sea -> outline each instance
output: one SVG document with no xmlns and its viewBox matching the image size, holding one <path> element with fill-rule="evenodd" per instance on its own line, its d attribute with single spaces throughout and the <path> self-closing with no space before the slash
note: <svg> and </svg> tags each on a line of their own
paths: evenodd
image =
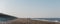
<svg viewBox="0 0 60 24">
<path fill-rule="evenodd" d="M 30 18 L 33 20 L 38 20 L 43 21 L 54 22 L 60 22 L 60 18 Z"/>
</svg>

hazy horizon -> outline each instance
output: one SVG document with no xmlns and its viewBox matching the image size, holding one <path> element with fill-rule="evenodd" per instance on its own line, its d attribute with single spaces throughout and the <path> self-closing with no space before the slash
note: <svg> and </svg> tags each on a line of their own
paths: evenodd
<svg viewBox="0 0 60 24">
<path fill-rule="evenodd" d="M 21 18 L 60 18 L 60 0 L 0 0 L 0 13 L 4 13 L 15 16 Z"/>
</svg>

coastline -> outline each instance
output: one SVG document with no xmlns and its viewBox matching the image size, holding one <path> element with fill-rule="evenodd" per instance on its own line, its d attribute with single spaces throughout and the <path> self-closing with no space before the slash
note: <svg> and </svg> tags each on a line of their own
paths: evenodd
<svg viewBox="0 0 60 24">
<path fill-rule="evenodd" d="M 59 22 L 51 22 L 45 21 L 37 20 L 33 20 L 29 18 L 20 18 L 15 20 L 11 23 L 14 24 L 60 24 Z"/>
<path fill-rule="evenodd" d="M 59 22 L 54 22 L 42 21 L 36 20 L 32 20 L 32 24 L 60 24 Z"/>
</svg>

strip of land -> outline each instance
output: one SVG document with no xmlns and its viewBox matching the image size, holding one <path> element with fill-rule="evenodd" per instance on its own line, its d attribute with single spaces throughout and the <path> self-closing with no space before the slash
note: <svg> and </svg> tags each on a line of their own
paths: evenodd
<svg viewBox="0 0 60 24">
<path fill-rule="evenodd" d="M 52 22 L 44 21 L 36 20 L 32 20 L 29 18 L 20 18 L 15 20 L 14 20 L 10 23 L 13 24 L 60 24 L 59 22 Z"/>
</svg>

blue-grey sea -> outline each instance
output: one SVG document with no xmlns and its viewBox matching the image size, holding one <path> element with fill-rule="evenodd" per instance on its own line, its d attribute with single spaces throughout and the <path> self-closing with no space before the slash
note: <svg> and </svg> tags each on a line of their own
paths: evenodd
<svg viewBox="0 0 60 24">
<path fill-rule="evenodd" d="M 60 18 L 32 18 L 32 20 L 40 20 L 44 21 L 55 22 L 60 22 Z"/>
</svg>

